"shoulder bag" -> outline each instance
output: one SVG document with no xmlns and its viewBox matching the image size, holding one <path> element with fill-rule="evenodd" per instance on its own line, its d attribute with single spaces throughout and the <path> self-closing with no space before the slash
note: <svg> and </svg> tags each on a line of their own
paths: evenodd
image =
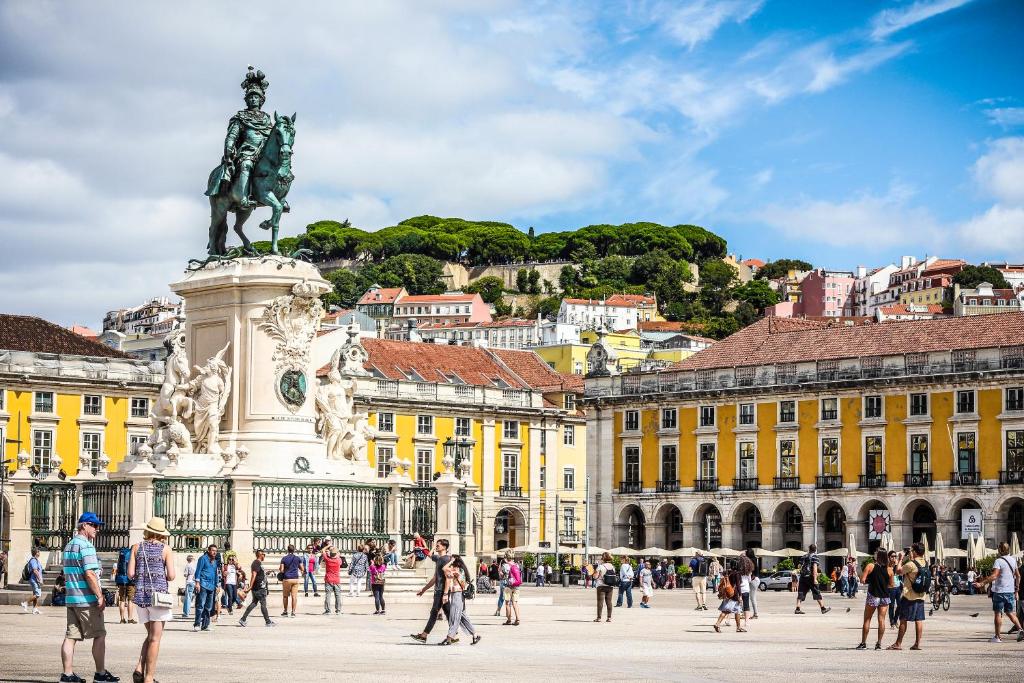
<svg viewBox="0 0 1024 683">
<path fill-rule="evenodd" d="M 151 596 L 151 606 L 155 607 L 174 608 L 174 596 L 169 592 L 152 591 Z M 143 542 L 137 548 L 137 553 L 142 555 L 146 573 L 149 578 L 150 585 L 153 585 L 153 576 L 148 564 L 148 559 L 143 549 Z"/>
</svg>

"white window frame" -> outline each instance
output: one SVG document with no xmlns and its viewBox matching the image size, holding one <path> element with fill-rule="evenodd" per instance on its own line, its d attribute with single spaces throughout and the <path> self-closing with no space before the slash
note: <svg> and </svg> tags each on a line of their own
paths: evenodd
<svg viewBox="0 0 1024 683">
<path fill-rule="evenodd" d="M 135 455 L 137 446 L 133 448 L 133 444 L 137 444 L 139 445 L 148 443 L 148 436 L 143 434 L 129 433 L 127 435 L 127 442 L 126 446 L 128 455 L 133 456 Z"/>
<path fill-rule="evenodd" d="M 658 480 L 679 482 L 679 449 L 678 444 L 672 443 L 663 443 L 659 445 L 659 459 Z M 670 480 L 664 479 L 665 469 L 665 450 L 668 448 L 674 449 L 675 465 L 674 463 L 675 474 L 674 478 Z"/>
<path fill-rule="evenodd" d="M 922 430 L 918 429 L 907 433 L 907 457 L 906 470 L 907 474 L 916 475 L 933 473 L 932 448 L 931 434 L 929 430 Z M 919 472 L 915 472 L 913 468 L 914 453 L 913 446 L 915 437 L 924 437 L 926 445 L 925 455 L 927 466 L 925 469 Z"/>
<path fill-rule="evenodd" d="M 424 436 L 432 436 L 434 433 L 434 417 L 431 415 L 418 414 L 417 417 L 417 435 Z M 424 427 L 428 428 L 425 431 Z"/>
<path fill-rule="evenodd" d="M 564 491 L 575 491 L 575 467 L 568 466 L 563 468 L 563 478 L 562 487 Z"/>
<path fill-rule="evenodd" d="M 930 393 L 928 392 L 913 392 L 907 394 L 907 415 L 911 418 L 922 418 L 931 417 L 931 407 Z M 923 413 L 913 413 L 913 398 L 918 395 L 923 395 L 925 398 L 925 403 L 926 411 Z"/>
<path fill-rule="evenodd" d="M 54 447 L 54 438 L 55 434 L 53 429 L 33 429 L 31 434 L 32 442 L 32 461 L 33 465 L 39 467 L 42 473 L 47 474 L 50 472 L 50 462 Z M 42 440 L 47 442 L 47 445 L 40 445 L 39 441 L 36 437 L 44 435 L 48 437 Z"/>
<path fill-rule="evenodd" d="M 978 399 L 976 390 L 970 389 L 956 389 L 954 392 L 954 398 L 953 405 L 954 415 L 976 415 L 978 412 Z M 961 412 L 959 409 L 959 402 L 960 394 L 970 394 L 972 411 Z"/>
<path fill-rule="evenodd" d="M 679 425 L 678 414 L 678 409 L 674 407 L 662 408 L 660 416 L 660 429 L 665 430 L 677 430 Z M 666 424 L 666 418 L 671 415 L 671 425 Z"/>
<path fill-rule="evenodd" d="M 433 480 L 434 468 L 433 462 L 434 456 L 434 450 L 426 448 L 417 448 L 416 453 L 415 474 L 417 483 L 428 483 Z M 421 475 L 426 474 L 426 479 Z"/>
<path fill-rule="evenodd" d="M 718 461 L 717 444 L 715 441 L 700 441 L 697 446 L 697 478 L 701 480 L 716 479 L 718 475 L 717 459 Z M 710 447 L 713 458 L 709 461 L 713 463 L 711 476 L 706 476 L 704 468 L 704 452 L 706 446 Z"/>
<path fill-rule="evenodd" d="M 798 401 L 795 399 L 783 399 L 778 402 L 778 424 L 792 425 L 797 423 L 798 419 Z M 782 421 L 783 409 L 782 411 L 783 404 L 788 402 L 793 404 L 793 419 L 789 421 Z"/>
<path fill-rule="evenodd" d="M 736 446 L 736 468 L 737 478 L 758 478 L 757 457 L 757 452 L 756 441 L 751 439 L 738 440 Z M 743 461 L 742 454 L 743 445 L 749 445 L 752 456 L 751 462 L 753 468 L 753 472 L 744 474 L 742 471 L 742 465 Z"/>
<path fill-rule="evenodd" d="M 882 420 L 885 416 L 885 397 L 881 394 L 872 394 L 863 396 L 863 403 L 862 407 L 863 411 L 864 420 Z M 868 399 L 878 398 L 880 403 L 880 408 L 879 415 L 875 416 L 868 416 Z"/>
<path fill-rule="evenodd" d="M 641 445 L 638 443 L 633 443 L 629 444 L 624 444 L 622 458 L 622 481 L 627 482 L 642 481 L 642 476 L 643 454 Z M 634 449 L 636 450 L 637 458 L 637 478 L 631 479 L 628 475 L 628 457 L 629 451 Z"/>
<path fill-rule="evenodd" d="M 757 422 L 757 403 L 742 403 L 738 404 L 737 417 L 737 426 L 756 426 Z M 750 414 L 751 422 L 743 422 L 744 416 L 744 411 L 746 408 L 750 408 Z"/>
<path fill-rule="evenodd" d="M 819 421 L 824 422 L 838 422 L 840 418 L 840 404 L 838 396 L 827 396 L 819 398 Z M 831 418 L 825 418 L 825 401 L 835 401 L 835 417 Z"/>
<path fill-rule="evenodd" d="M 574 447 L 575 445 L 575 425 L 567 424 L 563 426 L 563 446 Z"/>
<path fill-rule="evenodd" d="M 503 420 L 503 425 L 502 434 L 503 440 L 510 441 L 516 441 L 520 440 L 521 428 L 519 420 Z"/>
<path fill-rule="evenodd" d="M 149 418 L 150 410 L 150 401 L 149 397 L 142 397 L 134 396 L 130 398 L 129 411 L 129 419 L 145 419 Z M 141 415 L 136 415 L 136 401 L 140 401 L 144 402 L 143 410 Z"/>
<path fill-rule="evenodd" d="M 455 420 L 454 432 L 456 437 L 461 437 L 470 438 L 472 435 L 472 418 L 466 417 L 456 417 Z"/>
<path fill-rule="evenodd" d="M 5 410 L 6 402 L 6 389 L 0 386 L 0 412 L 3 412 Z"/>
<path fill-rule="evenodd" d="M 576 404 L 575 395 L 571 393 L 566 393 L 564 396 L 563 406 L 566 411 L 576 411 Z"/>
<path fill-rule="evenodd" d="M 395 414 L 392 412 L 377 412 L 377 430 L 384 433 L 393 434 L 395 431 Z M 387 424 L 384 423 L 385 415 L 387 419 Z"/>
<path fill-rule="evenodd" d="M 842 458 L 841 441 L 838 434 L 828 435 L 820 436 L 818 440 L 819 449 L 818 466 L 820 476 L 842 476 Z M 835 455 L 836 461 L 836 472 L 826 472 L 824 464 L 825 460 L 824 445 L 826 441 L 836 441 L 836 447 Z"/>
<path fill-rule="evenodd" d="M 502 451 L 502 467 L 501 486 L 507 488 L 512 488 L 519 487 L 519 462 L 520 454 L 515 451 Z"/>
<path fill-rule="evenodd" d="M 82 431 L 80 437 L 80 448 L 82 455 L 90 455 L 90 472 L 94 475 L 98 474 L 99 470 L 99 460 L 103 450 L 103 432 L 99 431 Z M 87 438 L 91 441 L 94 436 L 96 445 L 94 449 L 88 449 L 86 444 Z"/>
<path fill-rule="evenodd" d="M 81 415 L 89 417 L 102 417 L 104 413 L 104 401 L 102 395 L 90 394 L 82 394 Z M 98 412 L 88 412 L 89 399 L 97 399 L 98 407 Z"/>
<path fill-rule="evenodd" d="M 870 438 L 879 438 L 881 442 L 881 460 L 880 469 L 871 476 L 885 475 L 887 470 L 886 465 L 886 441 L 884 431 L 878 430 L 870 430 L 861 433 L 861 449 L 862 453 L 861 474 L 868 476 L 867 467 L 867 440 Z"/>
<path fill-rule="evenodd" d="M 385 478 L 391 474 L 391 466 L 389 462 L 390 458 L 384 456 L 389 455 L 393 455 L 394 449 L 391 445 L 385 446 L 380 445 L 376 449 L 376 470 L 378 478 Z"/>
<path fill-rule="evenodd" d="M 777 450 L 777 465 L 776 470 L 780 478 L 786 478 L 795 477 L 799 478 L 799 439 L 794 436 L 793 438 L 782 438 L 778 439 L 776 444 Z M 782 464 L 783 451 L 782 446 L 782 442 L 787 442 L 792 443 L 793 447 L 792 451 L 793 461 L 793 473 L 789 475 L 784 474 Z"/>
<path fill-rule="evenodd" d="M 49 391 L 35 391 L 33 394 L 33 413 L 50 415 L 55 414 L 56 402 L 56 397 L 55 392 Z M 48 395 L 50 399 L 50 410 L 38 410 L 40 395 Z"/>
<path fill-rule="evenodd" d="M 639 410 L 624 410 L 623 425 L 623 431 L 629 432 L 640 431 L 641 417 Z M 630 416 L 635 415 L 635 427 L 630 427 Z"/>
<path fill-rule="evenodd" d="M 1024 409 L 1024 387 L 1020 386 L 1013 386 L 1011 387 L 1005 387 L 1003 394 L 1003 412 L 1019 412 Z M 1011 411 L 1010 406 L 1010 391 L 1019 392 L 1022 406 L 1020 408 Z M 2 405 L 0 405 L 0 409 L 2 409 Z"/>
<path fill-rule="evenodd" d="M 698 409 L 698 428 L 711 428 L 716 426 L 717 420 L 717 411 L 715 405 L 700 405 Z M 704 419 L 706 410 L 710 411 L 711 421 L 706 424 Z"/>
</svg>

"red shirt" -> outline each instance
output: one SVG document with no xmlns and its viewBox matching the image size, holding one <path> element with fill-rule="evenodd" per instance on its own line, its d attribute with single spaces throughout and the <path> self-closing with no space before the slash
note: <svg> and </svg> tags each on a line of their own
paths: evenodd
<svg viewBox="0 0 1024 683">
<path fill-rule="evenodd" d="M 340 583 L 340 572 L 342 557 L 339 555 L 333 558 L 326 554 L 322 555 L 322 561 L 325 567 L 325 583 L 335 585 Z"/>
</svg>

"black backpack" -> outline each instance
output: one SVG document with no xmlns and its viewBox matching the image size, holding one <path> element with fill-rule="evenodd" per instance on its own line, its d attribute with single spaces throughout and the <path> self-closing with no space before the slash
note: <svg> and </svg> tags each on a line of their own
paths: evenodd
<svg viewBox="0 0 1024 683">
<path fill-rule="evenodd" d="M 807 554 L 803 559 L 800 571 L 800 577 L 811 577 L 813 572 L 813 567 L 814 563 L 811 558 L 811 555 Z"/>
<path fill-rule="evenodd" d="M 30 564 L 31 560 L 25 563 L 21 577 L 21 582 L 28 582 L 31 578 L 33 574 Z"/>
<path fill-rule="evenodd" d="M 924 594 L 928 592 L 931 586 L 932 580 L 932 576 L 929 568 L 925 565 L 918 564 L 916 560 L 913 560 L 914 564 L 919 569 L 911 585 L 911 590 L 918 594 Z"/>
<path fill-rule="evenodd" d="M 700 577 L 707 577 L 709 573 L 708 562 L 705 557 L 699 557 L 695 573 L 695 576 Z"/>
<path fill-rule="evenodd" d="M 607 586 L 614 587 L 618 586 L 620 582 L 619 576 L 617 572 L 613 569 L 609 571 L 607 568 L 602 577 L 603 584 Z"/>
</svg>

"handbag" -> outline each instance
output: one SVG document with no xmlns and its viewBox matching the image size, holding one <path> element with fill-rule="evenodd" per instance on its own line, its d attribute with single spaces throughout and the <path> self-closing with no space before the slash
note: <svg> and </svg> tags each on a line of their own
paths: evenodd
<svg viewBox="0 0 1024 683">
<path fill-rule="evenodd" d="M 151 596 L 151 606 L 156 607 L 173 608 L 174 604 L 174 596 L 169 592 L 152 591 Z M 152 574 L 148 564 L 148 559 L 146 555 L 143 551 L 143 544 L 139 543 L 137 554 L 141 554 L 143 558 L 143 565 L 152 584 Z"/>
</svg>

